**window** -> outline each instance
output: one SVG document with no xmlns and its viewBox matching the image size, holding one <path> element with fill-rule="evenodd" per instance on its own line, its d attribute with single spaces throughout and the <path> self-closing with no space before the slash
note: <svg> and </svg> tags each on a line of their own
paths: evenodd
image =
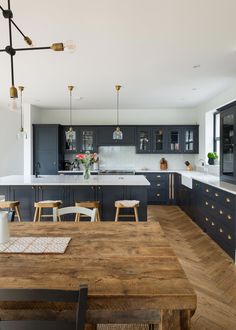
<svg viewBox="0 0 236 330">
<path fill-rule="evenodd" d="M 215 112 L 213 115 L 213 124 L 214 122 L 213 130 L 214 134 L 213 138 L 214 140 L 214 152 L 216 152 L 219 158 L 220 154 L 220 114 L 219 112 Z"/>
</svg>

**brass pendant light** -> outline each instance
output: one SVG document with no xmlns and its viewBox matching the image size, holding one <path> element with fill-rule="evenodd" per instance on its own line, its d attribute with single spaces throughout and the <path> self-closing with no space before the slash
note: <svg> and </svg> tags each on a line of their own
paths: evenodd
<svg viewBox="0 0 236 330">
<path fill-rule="evenodd" d="M 23 127 L 23 113 L 22 98 L 22 94 L 24 90 L 24 87 L 22 86 L 18 86 L 18 90 L 20 91 L 20 130 L 17 135 L 18 140 L 19 139 L 23 138 L 27 139 L 27 134 Z"/>
<path fill-rule="evenodd" d="M 73 130 L 72 123 L 72 92 L 74 88 L 74 86 L 68 86 L 70 102 L 69 103 L 69 123 L 70 127 L 69 128 L 67 132 L 66 130 L 66 139 L 69 143 L 73 143 L 72 142 L 75 138 L 75 131 Z"/>
<path fill-rule="evenodd" d="M 114 132 L 113 133 L 113 139 L 116 140 L 122 140 L 123 138 L 123 133 L 120 129 L 119 124 L 119 93 L 122 86 L 120 85 L 116 85 L 115 87 L 117 94 L 117 126 Z"/>
</svg>

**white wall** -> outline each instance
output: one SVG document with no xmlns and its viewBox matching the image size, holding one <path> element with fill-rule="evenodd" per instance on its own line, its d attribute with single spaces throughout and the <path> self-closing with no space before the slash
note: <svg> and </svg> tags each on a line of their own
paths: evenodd
<svg viewBox="0 0 236 330">
<path fill-rule="evenodd" d="M 1 108 L 0 111 L 0 176 L 3 176 L 13 174 L 23 174 L 23 140 L 19 140 L 15 137 L 19 131 L 20 127 L 20 114 L 15 112 L 11 112 L 8 108 Z"/>
<path fill-rule="evenodd" d="M 129 110 L 121 109 L 119 113 L 120 113 L 120 124 L 135 124 L 140 125 L 151 124 L 197 124 L 197 115 L 195 110 L 191 109 L 141 109 L 135 110 L 131 109 Z M 116 124 L 116 110 L 112 109 L 94 109 L 90 110 L 73 110 L 73 125 L 84 125 L 88 124 L 98 125 L 102 124 L 107 125 L 111 125 Z M 38 123 L 44 124 L 49 123 L 69 124 L 69 110 L 52 110 L 38 109 Z"/>
</svg>

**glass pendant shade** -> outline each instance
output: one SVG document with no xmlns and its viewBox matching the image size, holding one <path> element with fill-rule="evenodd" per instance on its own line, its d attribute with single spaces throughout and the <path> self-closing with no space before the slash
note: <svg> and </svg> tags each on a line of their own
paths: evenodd
<svg viewBox="0 0 236 330">
<path fill-rule="evenodd" d="M 120 131 L 119 122 L 119 92 L 121 88 L 120 84 L 115 86 L 117 93 L 117 126 L 113 133 L 113 140 L 122 140 L 123 138 L 123 134 L 121 130 Z"/>
<path fill-rule="evenodd" d="M 11 98 L 9 103 L 8 106 L 9 110 L 13 112 L 18 112 L 20 111 L 20 107 L 18 98 Z"/>
</svg>

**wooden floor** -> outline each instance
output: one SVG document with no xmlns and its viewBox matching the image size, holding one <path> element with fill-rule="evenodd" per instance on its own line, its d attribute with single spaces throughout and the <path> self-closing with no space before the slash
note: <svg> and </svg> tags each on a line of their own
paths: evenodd
<svg viewBox="0 0 236 330">
<path fill-rule="evenodd" d="M 176 206 L 148 206 L 148 221 L 159 221 L 168 239 L 179 259 L 185 271 L 197 294 L 198 302 L 196 311 L 192 319 L 192 330 L 236 330 L 236 267 L 232 261 L 217 244 L 216 244 L 193 223 L 189 217 Z M 130 329 L 135 330 L 147 329 L 147 326 L 111 326 L 99 325 L 98 330 L 126 330 Z"/>
</svg>

